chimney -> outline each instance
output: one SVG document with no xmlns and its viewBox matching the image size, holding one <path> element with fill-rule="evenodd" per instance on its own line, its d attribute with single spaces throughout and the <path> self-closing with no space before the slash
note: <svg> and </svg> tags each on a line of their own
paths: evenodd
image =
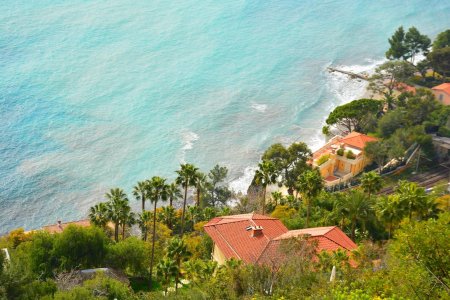
<svg viewBox="0 0 450 300">
<path fill-rule="evenodd" d="M 261 226 L 255 226 L 252 228 L 252 232 L 251 236 L 253 237 L 257 237 L 262 235 L 263 234 L 262 229 L 263 231 L 263 227 Z"/>
</svg>

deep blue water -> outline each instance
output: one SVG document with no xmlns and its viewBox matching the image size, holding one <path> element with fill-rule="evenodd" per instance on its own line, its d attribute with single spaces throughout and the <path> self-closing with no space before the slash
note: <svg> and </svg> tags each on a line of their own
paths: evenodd
<svg viewBox="0 0 450 300">
<path fill-rule="evenodd" d="M 98 201 L 109 187 L 121 186 L 129 192 L 134 182 L 156 175 L 172 178 L 180 162 L 193 162 L 205 170 L 217 163 L 229 166 L 233 188 L 243 189 L 262 151 L 273 142 L 306 141 L 313 147 L 321 143 L 320 129 L 325 116 L 334 106 L 361 95 L 364 85 L 341 76 L 327 74 L 325 69 L 329 64 L 342 65 L 355 70 L 368 70 L 382 58 L 387 47 L 387 39 L 399 25 L 414 26 L 431 37 L 450 26 L 450 1 L 397 1 L 271 1 L 72 1 L 4 1 L 0 5 L 0 233 L 19 226 L 31 228 L 50 223 L 84 217 L 89 206 Z"/>
</svg>

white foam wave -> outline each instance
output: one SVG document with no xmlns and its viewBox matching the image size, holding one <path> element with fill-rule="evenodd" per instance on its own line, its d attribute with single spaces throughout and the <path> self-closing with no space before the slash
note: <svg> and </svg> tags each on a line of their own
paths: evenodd
<svg viewBox="0 0 450 300">
<path fill-rule="evenodd" d="M 189 131 L 188 131 L 184 133 L 183 132 L 182 137 L 184 144 L 182 148 L 184 150 L 191 150 L 193 147 L 194 142 L 199 139 L 199 137 L 196 133 Z"/>
<path fill-rule="evenodd" d="M 183 163 L 187 162 L 185 160 L 185 158 L 186 152 L 192 149 L 194 145 L 194 142 L 198 140 L 199 138 L 199 136 L 195 133 L 191 131 L 185 131 L 181 133 L 182 137 L 183 145 L 181 149 L 181 154 L 180 161 Z"/>
<path fill-rule="evenodd" d="M 233 180 L 229 183 L 229 188 L 235 192 L 238 193 L 246 194 L 249 187 L 253 179 L 255 172 L 257 168 L 256 166 L 249 166 L 247 167 L 246 167 L 243 174 L 239 177 Z"/>
<path fill-rule="evenodd" d="M 331 109 L 338 105 L 346 103 L 364 96 L 366 93 L 368 82 L 364 80 L 351 78 L 350 76 L 337 72 L 327 72 L 327 89 L 335 96 L 338 101 L 332 105 Z M 385 61 L 385 59 L 374 60 L 368 58 L 364 64 L 356 65 L 339 65 L 334 67 L 343 71 L 347 71 L 358 74 L 367 75 L 371 75 L 375 71 L 376 67 Z"/>
<path fill-rule="evenodd" d="M 326 68 L 332 65 L 331 63 L 325 66 L 326 82 L 326 87 L 328 92 L 335 101 L 330 102 L 328 107 L 324 108 L 327 113 L 322 117 L 322 124 L 325 124 L 325 121 L 328 116 L 328 112 L 332 111 L 335 107 L 369 95 L 367 91 L 368 82 L 364 80 L 351 78 L 350 76 L 337 72 L 329 72 Z M 350 72 L 369 76 L 374 73 L 376 67 L 386 61 L 386 59 L 366 59 L 363 64 L 349 65 L 333 65 L 334 68 Z M 313 151 L 319 149 L 325 142 L 325 138 L 319 127 L 310 138 L 308 144 Z"/>
<path fill-rule="evenodd" d="M 254 102 L 252 102 L 251 107 L 255 110 L 259 112 L 263 113 L 267 110 L 267 106 L 266 104 L 262 104 Z"/>
</svg>

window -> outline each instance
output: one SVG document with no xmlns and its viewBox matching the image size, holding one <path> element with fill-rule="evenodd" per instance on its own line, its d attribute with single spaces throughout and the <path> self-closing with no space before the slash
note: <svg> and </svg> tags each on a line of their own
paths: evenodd
<svg viewBox="0 0 450 300">
<path fill-rule="evenodd" d="M 440 94 L 439 96 L 439 100 L 442 104 L 443 100 L 443 96 L 444 98 L 443 94 Z"/>
</svg>

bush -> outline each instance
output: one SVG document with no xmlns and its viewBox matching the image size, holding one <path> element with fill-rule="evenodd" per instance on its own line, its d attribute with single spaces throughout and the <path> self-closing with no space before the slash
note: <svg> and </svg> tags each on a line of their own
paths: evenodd
<svg viewBox="0 0 450 300">
<path fill-rule="evenodd" d="M 39 276 L 43 279 L 47 278 L 53 275 L 53 271 L 57 266 L 57 259 L 53 252 L 56 235 L 52 235 L 46 232 L 37 232 L 32 235 L 30 241 L 20 244 L 16 249 L 14 253 L 11 257 L 13 264 L 22 266 L 26 266 L 28 272 L 32 273 L 32 275 Z"/>
<path fill-rule="evenodd" d="M 8 243 L 10 248 L 15 248 L 22 243 L 28 239 L 28 235 L 26 234 L 25 233 L 23 228 L 19 228 L 11 231 L 6 238 L 7 238 Z"/>
<path fill-rule="evenodd" d="M 424 299 L 430 296 L 429 292 L 432 291 L 436 299 L 441 299 L 440 295 L 444 295 L 448 296 L 445 285 L 440 283 L 450 282 L 448 267 L 450 264 L 450 256 L 445 254 L 450 248 L 450 225 L 450 213 L 442 213 L 439 218 L 420 222 L 405 222 L 400 229 L 395 232 L 396 238 L 393 242 L 391 242 L 388 249 L 389 257 L 387 261 L 390 271 L 391 277 L 398 293 L 405 296 L 405 298 L 420 298 Z"/>
<path fill-rule="evenodd" d="M 345 150 L 342 148 L 341 148 L 337 150 L 336 153 L 337 155 L 342 156 L 344 155 Z"/>
<path fill-rule="evenodd" d="M 325 154 L 327 155 L 322 155 L 317 161 L 317 165 L 319 166 L 323 164 L 329 160 L 330 156 L 329 154 Z"/>
<path fill-rule="evenodd" d="M 96 227 L 90 227 L 86 228 L 70 225 L 60 234 L 56 235 L 53 252 L 59 262 L 60 267 L 65 270 L 68 270 L 76 268 L 86 268 L 99 267 L 103 265 L 103 261 L 106 254 L 107 246 L 109 240 L 101 229 Z"/>
<path fill-rule="evenodd" d="M 47 296 L 41 299 L 49 300 L 51 299 L 66 300 L 79 300 L 102 299 L 136 299 L 136 298 L 132 290 L 125 284 L 117 280 L 108 277 L 101 273 L 98 273 L 94 279 L 88 280 L 84 282 L 82 286 L 78 286 L 68 291 L 59 291 L 55 293 L 53 297 Z"/>
<path fill-rule="evenodd" d="M 108 247 L 108 251 L 107 260 L 109 266 L 113 268 L 120 269 L 124 271 L 129 274 L 137 276 L 144 276 L 148 274 L 147 269 L 150 263 L 150 248 L 149 244 L 136 237 L 130 237 L 117 243 L 112 244 Z"/>
<path fill-rule="evenodd" d="M 356 156 L 350 149 L 348 152 L 347 150 L 346 157 L 346 158 L 351 159 L 355 159 L 356 157 Z"/>
<path fill-rule="evenodd" d="M 57 293 L 57 286 L 55 282 L 51 280 L 42 281 L 36 280 L 22 286 L 21 289 L 21 299 L 39 299 L 44 296 L 49 295 L 53 295 L 56 291 Z"/>
<path fill-rule="evenodd" d="M 446 137 L 450 137 L 450 129 L 444 126 L 440 126 L 438 131 L 437 134 L 439 136 Z"/>
</svg>

